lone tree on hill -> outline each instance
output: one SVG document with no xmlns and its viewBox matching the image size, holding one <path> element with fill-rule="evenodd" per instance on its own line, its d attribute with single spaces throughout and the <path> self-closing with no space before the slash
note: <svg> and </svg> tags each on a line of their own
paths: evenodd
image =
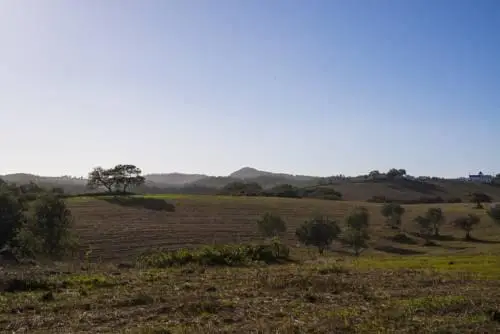
<svg viewBox="0 0 500 334">
<path fill-rule="evenodd" d="M 96 189 L 103 186 L 108 192 L 112 192 L 118 190 L 126 193 L 129 188 L 139 186 L 145 183 L 145 178 L 141 175 L 142 173 L 141 169 L 133 165 L 126 164 L 126 165 L 119 164 L 112 168 L 108 169 L 104 169 L 101 167 L 96 167 L 89 173 L 87 186 L 92 189 Z"/>
<path fill-rule="evenodd" d="M 386 221 L 387 225 L 393 229 L 399 230 L 401 233 L 402 223 L 402 217 L 405 212 L 405 208 L 400 205 L 396 203 L 388 203 L 384 204 L 381 210 L 381 214 L 386 218 Z"/>
<path fill-rule="evenodd" d="M 469 214 L 466 216 L 460 217 L 454 220 L 453 222 L 456 227 L 465 231 L 466 232 L 465 239 L 466 240 L 471 240 L 472 238 L 470 234 L 473 229 L 474 226 L 480 223 L 480 217 L 477 215 L 473 214 Z"/>
<path fill-rule="evenodd" d="M 405 169 L 398 169 L 392 168 L 386 173 L 387 177 L 387 178 L 392 179 L 398 177 L 402 177 L 406 175 L 407 174 Z"/>
<path fill-rule="evenodd" d="M 368 248 L 367 242 L 370 238 L 368 231 L 369 225 L 369 213 L 367 209 L 363 207 L 359 207 L 354 209 L 350 215 L 346 219 L 346 223 L 347 227 L 344 238 L 345 242 L 354 250 L 356 256 L 359 256 L 362 250 Z"/>
<path fill-rule="evenodd" d="M 258 230 L 266 237 L 271 237 L 269 238 L 280 236 L 286 232 L 286 224 L 284 220 L 278 215 L 273 214 L 269 213 L 265 213 L 260 220 L 257 221 Z"/>
<path fill-rule="evenodd" d="M 440 226 L 445 222 L 445 216 L 441 208 L 429 208 L 427 212 L 425 217 L 431 222 L 434 234 L 434 236 L 438 237 L 439 235 Z"/>
<path fill-rule="evenodd" d="M 323 254 L 325 249 L 337 238 L 342 231 L 335 220 L 331 220 L 325 217 L 317 217 L 305 222 L 296 230 L 296 236 L 298 241 L 307 246 L 311 245 L 317 247 L 320 254 Z"/>
<path fill-rule="evenodd" d="M 476 203 L 476 208 L 478 209 L 482 209 L 483 207 L 482 203 L 490 203 L 492 200 L 492 198 L 488 195 L 484 193 L 480 192 L 474 192 L 470 194 L 471 201 L 474 203 Z"/>
</svg>

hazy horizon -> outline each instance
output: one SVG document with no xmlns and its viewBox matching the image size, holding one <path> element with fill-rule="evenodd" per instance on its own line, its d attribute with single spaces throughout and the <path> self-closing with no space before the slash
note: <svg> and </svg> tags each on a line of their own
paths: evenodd
<svg viewBox="0 0 500 334">
<path fill-rule="evenodd" d="M 46 176 L 76 175 L 85 176 L 95 166 L 109 167 L 121 163 L 135 163 L 145 174 L 173 172 L 225 176 L 245 166 L 280 173 L 321 176 L 366 174 L 371 170 L 386 171 L 391 168 L 404 168 L 412 175 L 458 177 L 481 171 L 486 174 L 500 173 L 500 157 L 494 153 L 499 146 L 500 100 L 500 2 L 488 0 L 354 1 L 255 0 L 250 2 L 223 0 L 211 3 L 199 0 L 143 1 L 5 0 L 0 2 L 0 110 L 2 153 L 0 174 L 28 173 Z"/>
</svg>

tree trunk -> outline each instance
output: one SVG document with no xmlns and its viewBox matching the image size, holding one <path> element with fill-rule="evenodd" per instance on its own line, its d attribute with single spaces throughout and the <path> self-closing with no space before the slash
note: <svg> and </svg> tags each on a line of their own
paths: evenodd
<svg viewBox="0 0 500 334">
<path fill-rule="evenodd" d="M 439 229 L 436 225 L 435 229 L 434 234 L 435 237 L 439 237 L 440 233 L 439 235 Z"/>
<path fill-rule="evenodd" d="M 319 246 L 318 249 L 320 255 L 323 255 L 324 251 L 324 247 L 323 246 Z"/>
<path fill-rule="evenodd" d="M 472 239 L 470 233 L 470 231 L 466 231 L 466 235 L 465 240 L 471 240 Z"/>
</svg>

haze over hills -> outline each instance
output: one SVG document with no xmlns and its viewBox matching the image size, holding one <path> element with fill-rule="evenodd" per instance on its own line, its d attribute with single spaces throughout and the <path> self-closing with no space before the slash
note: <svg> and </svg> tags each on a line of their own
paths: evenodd
<svg viewBox="0 0 500 334">
<path fill-rule="evenodd" d="M 244 180 L 261 179 L 261 181 L 267 181 L 270 179 L 274 179 L 278 181 L 309 181 L 319 179 L 319 177 L 286 174 L 284 173 L 276 173 L 260 170 L 250 167 L 244 167 L 226 176 L 212 176 L 204 174 L 190 174 L 174 172 L 175 173 L 153 173 L 144 175 L 148 184 L 156 186 L 183 186 L 191 184 L 197 185 L 218 186 L 222 186 L 229 182 L 239 180 Z M 0 176 L 1 178 L 8 182 L 21 183 L 34 182 L 51 183 L 85 184 L 87 179 L 68 176 L 54 177 L 41 176 L 27 173 L 17 173 Z"/>
<path fill-rule="evenodd" d="M 500 200 L 500 187 L 498 182 L 494 184 L 485 184 L 454 179 L 405 177 L 397 179 L 387 178 L 382 172 L 378 178 L 367 175 L 348 177 L 341 176 L 319 177 L 268 172 L 249 167 L 244 167 L 226 176 L 211 176 L 203 174 L 165 173 L 145 174 L 146 184 L 134 190 L 139 193 L 158 193 L 213 194 L 218 194 L 222 188 L 233 182 L 257 183 L 265 189 L 269 189 L 279 185 L 287 184 L 299 188 L 332 188 L 342 194 L 342 199 L 347 200 L 366 201 L 378 196 L 393 199 L 413 200 L 425 197 L 439 197 L 446 200 L 460 198 L 465 201 L 471 192 L 484 192 L 497 201 Z M 59 177 L 47 177 L 24 173 L 18 173 L 0 176 L 3 180 L 19 184 L 34 182 L 44 187 L 59 187 L 69 194 L 87 193 L 91 191 L 86 186 L 87 180 L 82 177 L 63 176 Z"/>
</svg>

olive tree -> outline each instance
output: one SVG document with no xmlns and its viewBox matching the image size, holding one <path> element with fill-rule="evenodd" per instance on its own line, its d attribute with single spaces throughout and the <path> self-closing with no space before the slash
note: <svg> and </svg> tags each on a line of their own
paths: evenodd
<svg viewBox="0 0 500 334">
<path fill-rule="evenodd" d="M 434 236 L 438 237 L 440 235 L 439 233 L 441 225 L 443 225 L 445 221 L 445 216 L 441 208 L 429 208 L 425 216 L 430 222 L 431 223 Z"/>
<path fill-rule="evenodd" d="M 286 224 L 284 220 L 278 215 L 270 213 L 265 213 L 257 222 L 257 226 L 260 233 L 265 237 L 278 237 L 286 232 Z"/>
<path fill-rule="evenodd" d="M 370 238 L 368 231 L 369 225 L 369 221 L 370 217 L 367 209 L 363 207 L 358 207 L 351 212 L 346 219 L 346 229 L 344 235 L 344 239 L 347 244 L 353 249 L 356 256 L 359 256 L 362 250 L 367 248 L 367 242 Z"/>
<path fill-rule="evenodd" d="M 431 244 L 430 243 L 430 239 L 434 231 L 433 224 L 433 223 L 427 214 L 424 216 L 418 216 L 414 218 L 414 222 L 416 222 L 418 226 L 420 234 L 425 240 L 427 245 Z"/>
<path fill-rule="evenodd" d="M 397 229 L 397 230 L 401 231 L 402 225 L 402 217 L 405 212 L 405 209 L 400 204 L 394 203 L 387 203 L 382 206 L 381 213 L 386 219 L 386 221 L 387 225 L 393 229 Z"/>
<path fill-rule="evenodd" d="M 463 216 L 458 218 L 453 221 L 453 224 L 458 228 L 466 232 L 465 239 L 466 240 L 470 240 L 472 239 L 471 234 L 471 232 L 475 226 L 479 224 L 481 219 L 478 215 L 472 214 L 468 214 L 467 216 Z"/>
<path fill-rule="evenodd" d="M 337 221 L 328 219 L 327 217 L 316 217 L 312 219 L 304 222 L 296 231 L 296 236 L 299 242 L 307 246 L 311 245 L 317 247 L 320 254 L 323 254 L 325 249 L 330 246 L 333 240 L 337 239 L 341 231 Z"/>
</svg>

